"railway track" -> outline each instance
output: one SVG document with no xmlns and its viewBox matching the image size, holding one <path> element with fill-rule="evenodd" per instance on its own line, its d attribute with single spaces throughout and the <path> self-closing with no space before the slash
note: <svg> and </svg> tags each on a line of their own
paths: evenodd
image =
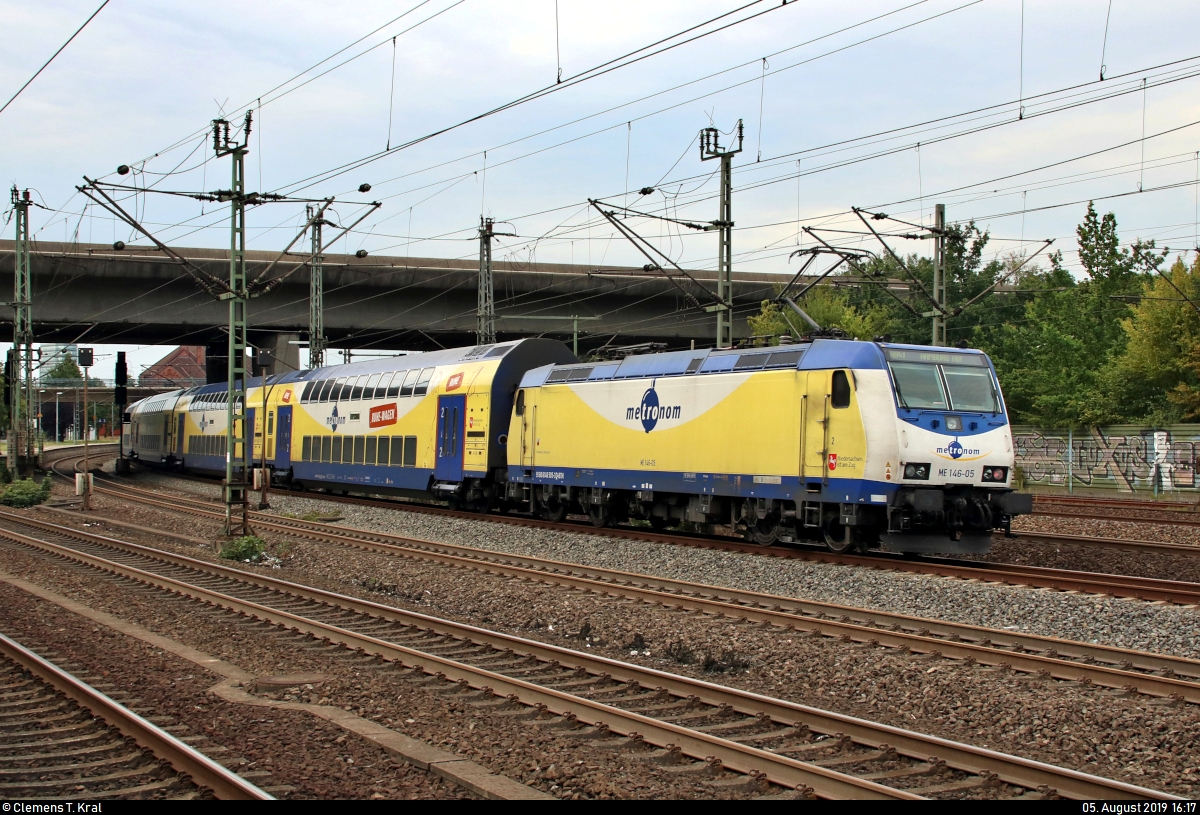
<svg viewBox="0 0 1200 815">
<path fill-rule="evenodd" d="M 206 797 L 234 800 L 272 800 L 272 796 L 188 746 L 107 695 L 6 636 L 0 635 L 0 757 L 0 797 L 7 799 L 190 799 Z"/>
<path fill-rule="evenodd" d="M 1200 503 L 1194 502 L 1140 499 L 1107 498 L 1083 496 L 1068 496 L 1035 494 L 1035 504 L 1071 506 L 1088 506 L 1122 508 L 1141 508 L 1188 512 L 1195 512 L 1200 511 Z"/>
<path fill-rule="evenodd" d="M 770 556 L 901 571 L 1066 591 L 1072 591 L 1188 605 L 1200 603 L 1200 584 L 1140 577 L 1059 570 L 1019 564 L 985 563 L 953 559 L 927 558 L 916 560 L 880 553 L 868 555 L 839 555 L 821 549 L 783 546 L 764 547 L 728 538 L 681 535 L 634 528 L 596 528 L 566 523 L 555 524 L 534 519 L 452 512 L 445 509 L 446 514 L 477 520 L 485 520 L 580 534 L 596 534 L 650 542 L 690 546 L 762 556 Z M 166 494 L 113 481 L 113 486 L 96 486 L 95 492 L 171 511 L 210 518 L 224 517 L 214 501 L 202 496 L 188 497 L 176 493 Z M 369 536 L 373 533 L 252 511 L 252 522 L 259 527 L 313 532 Z M 1040 533 L 1029 537 L 1062 545 L 1088 545 L 1092 539 L 1080 536 L 1044 535 Z M 395 508 L 395 502 L 370 502 L 368 498 L 360 501 L 371 505 Z M 1151 544 L 1163 547 L 1184 547 L 1180 544 Z M 1114 546 L 1124 545 L 1124 541 L 1112 541 Z"/>
<path fill-rule="evenodd" d="M 582 737 L 624 736 L 628 750 L 653 745 L 664 750 L 663 759 L 679 753 L 749 775 L 755 780 L 803 790 L 824 798 L 988 798 L 1169 799 L 1160 792 L 636 665 L 365 601 L 85 532 L 4 513 L 0 518 L 0 536 L 8 545 L 61 558 L 257 619 L 265 630 L 285 628 L 399 662 L 413 671 L 459 683 L 462 692 L 530 706 L 541 716 L 556 717 L 560 726 L 579 729 Z"/>
<path fill-rule="evenodd" d="M 690 611 L 800 629 L 818 635 L 1000 667 L 1067 680 L 1079 681 L 1200 704 L 1200 661 L 968 625 L 648 576 L 413 538 L 262 514 L 254 520 L 259 529 L 390 555 L 440 563 L 444 565 L 679 608 Z M 193 511 L 216 520 L 222 517 L 218 511 L 198 508 Z"/>
<path fill-rule="evenodd" d="M 828 562 L 852 562 L 854 556 L 836 555 L 817 545 L 763 547 L 728 536 L 670 533 L 630 527 L 596 527 L 586 521 L 555 523 L 528 517 L 475 513 L 400 500 L 380 499 L 323 493 L 303 493 L 304 497 L 344 504 L 373 507 L 542 529 L 648 541 L 700 546 L 753 553 L 788 553 L 792 556 Z M 1200 545 L 1143 540 L 1108 538 L 1037 532 L 1019 532 L 1019 540 L 1059 545 L 1116 549 L 1200 557 Z M 1146 580 L 1128 586 L 1114 585 L 1108 580 L 1103 587 L 1077 589 L 1144 599 L 1190 604 L 1196 602 L 1200 595 L 1171 581 Z M 1173 513 L 1171 518 L 1156 519 L 1037 510 L 1034 514 L 1084 519 L 1176 524 L 1200 526 L 1200 519 L 1176 518 L 1183 513 Z M 1030 567 L 1009 565 L 1037 587 L 1071 590 L 1060 570 L 1048 570 L 1044 575 Z M 948 576 L 969 577 L 961 570 L 977 568 L 973 562 L 950 558 L 923 558 L 921 562 L 938 564 L 948 571 Z M 916 567 L 902 566 L 902 557 L 876 552 L 866 556 L 876 563 L 887 562 L 897 569 L 917 571 Z M 174 477 L 212 484 L 211 479 L 181 474 Z M 195 500 L 213 503 L 210 499 L 199 497 Z"/>
</svg>

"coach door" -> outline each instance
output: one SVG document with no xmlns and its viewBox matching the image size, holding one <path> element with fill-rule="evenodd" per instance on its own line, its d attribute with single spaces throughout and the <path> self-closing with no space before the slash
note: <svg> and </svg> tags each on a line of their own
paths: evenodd
<svg viewBox="0 0 1200 815">
<path fill-rule="evenodd" d="M 275 466 L 280 469 L 289 468 L 291 463 L 290 458 L 291 431 L 292 421 L 292 406 L 280 406 L 278 410 L 276 431 L 273 448 Z"/>
<path fill-rule="evenodd" d="M 246 420 L 247 434 L 251 444 L 250 451 L 252 466 L 258 466 L 256 462 L 261 460 L 263 446 L 263 441 L 262 432 L 257 425 L 256 420 L 256 408 L 249 408 L 246 412 Z M 235 435 L 237 429 L 235 426 Z"/>
<path fill-rule="evenodd" d="M 176 457 L 180 461 L 184 458 L 185 448 L 186 413 L 181 413 L 178 417 L 177 425 L 178 429 L 175 442 L 177 450 Z"/>
<path fill-rule="evenodd" d="M 463 471 L 463 428 L 465 420 L 465 395 L 440 396 L 438 401 L 437 434 L 437 455 L 434 476 L 437 481 L 461 481 Z"/>
</svg>

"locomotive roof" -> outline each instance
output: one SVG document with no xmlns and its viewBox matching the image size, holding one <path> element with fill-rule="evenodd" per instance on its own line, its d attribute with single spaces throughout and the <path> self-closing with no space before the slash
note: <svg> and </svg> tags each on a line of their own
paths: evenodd
<svg viewBox="0 0 1200 815">
<path fill-rule="evenodd" d="M 627 356 L 623 360 L 545 366 L 526 372 L 520 387 L 535 387 L 552 383 L 694 375 L 739 371 L 779 369 L 819 370 L 832 368 L 881 369 L 886 367 L 885 351 L 889 349 L 931 351 L 948 354 L 981 356 L 981 352 L 974 350 L 834 339 L 816 339 L 811 342 L 760 348 L 720 349 L 700 349 Z"/>
</svg>

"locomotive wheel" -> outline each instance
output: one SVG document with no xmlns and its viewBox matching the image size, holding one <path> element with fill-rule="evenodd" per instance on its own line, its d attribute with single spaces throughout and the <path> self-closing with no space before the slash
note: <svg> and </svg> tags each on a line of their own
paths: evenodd
<svg viewBox="0 0 1200 815">
<path fill-rule="evenodd" d="M 612 516 L 608 509 L 602 505 L 593 505 L 588 507 L 587 514 L 590 521 L 594 527 L 600 528 L 612 525 Z"/>
<path fill-rule="evenodd" d="M 852 529 L 837 522 L 829 522 L 824 529 L 824 536 L 827 548 L 832 552 L 841 554 L 852 552 L 857 545 Z"/>
<path fill-rule="evenodd" d="M 755 543 L 759 545 L 768 546 L 775 544 L 778 540 L 780 532 L 779 526 L 767 519 L 753 521 L 747 523 L 747 539 L 751 542 Z"/>
<path fill-rule="evenodd" d="M 565 503 L 556 499 L 552 499 L 549 503 L 543 505 L 542 509 L 545 520 L 555 523 L 561 523 L 566 519 L 567 513 L 567 507 Z"/>
</svg>

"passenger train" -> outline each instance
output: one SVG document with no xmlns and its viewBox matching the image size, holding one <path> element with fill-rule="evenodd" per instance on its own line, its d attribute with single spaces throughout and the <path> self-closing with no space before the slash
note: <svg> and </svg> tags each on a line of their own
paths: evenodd
<svg viewBox="0 0 1200 815">
<path fill-rule="evenodd" d="M 1014 447 L 1001 389 L 989 359 L 980 351 L 829 339 L 758 349 L 694 350 L 629 356 L 619 361 L 582 363 L 559 341 L 527 339 L 300 371 L 248 382 L 246 414 L 253 440 L 249 451 L 232 451 L 237 462 L 248 452 L 279 486 L 439 499 L 476 511 L 525 511 L 553 520 L 584 513 L 598 526 L 641 520 L 661 530 L 687 523 L 727 527 L 760 544 L 817 540 L 836 552 L 877 548 L 908 553 L 981 553 L 989 550 L 993 531 L 1009 532 L 1012 517 L 1032 510 L 1032 497 L 1012 490 Z M 129 457 L 146 464 L 212 474 L 225 472 L 227 388 L 212 384 L 150 397 L 129 407 Z"/>
</svg>

